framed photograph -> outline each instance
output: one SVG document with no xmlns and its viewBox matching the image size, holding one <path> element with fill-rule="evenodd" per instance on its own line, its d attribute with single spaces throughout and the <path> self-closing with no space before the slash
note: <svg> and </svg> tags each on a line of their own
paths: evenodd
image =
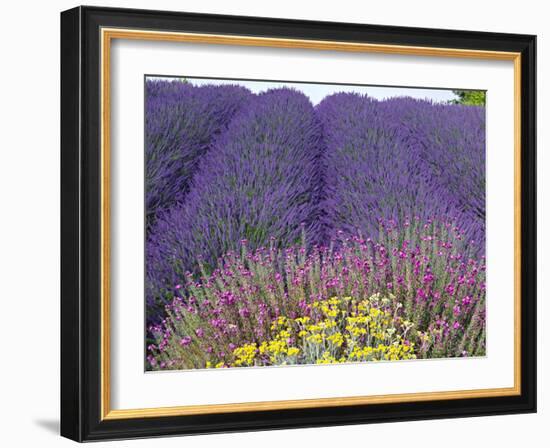
<svg viewBox="0 0 550 448">
<path fill-rule="evenodd" d="M 61 434 L 76 441 L 536 412 L 536 347 L 535 36 L 88 7 L 79 7 L 61 13 L 62 328 Z"/>
</svg>

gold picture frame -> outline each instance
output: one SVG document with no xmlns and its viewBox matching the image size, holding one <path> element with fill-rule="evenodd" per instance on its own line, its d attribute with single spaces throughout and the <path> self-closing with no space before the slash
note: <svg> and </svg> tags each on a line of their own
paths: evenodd
<svg viewBox="0 0 550 448">
<path fill-rule="evenodd" d="M 65 32 L 93 42 L 99 53 L 93 57 L 98 69 L 98 90 L 94 91 L 99 101 L 100 120 L 97 135 L 99 145 L 98 186 L 99 249 L 97 254 L 98 290 L 98 359 L 94 361 L 99 370 L 96 384 L 99 390 L 98 402 L 85 412 L 87 420 L 96 422 L 96 426 L 87 425 L 87 435 L 82 432 L 83 422 L 65 416 L 61 432 L 74 439 L 114 438 L 132 436 L 128 423 L 144 419 L 151 422 L 145 434 L 164 434 L 156 422 L 165 418 L 184 419 L 193 416 L 204 416 L 327 408 L 327 412 L 337 412 L 338 408 L 349 408 L 405 403 L 425 403 L 445 400 L 451 407 L 453 401 L 480 399 L 509 399 L 508 403 L 533 402 L 532 387 L 525 388 L 526 381 L 532 382 L 532 370 L 525 375 L 525 364 L 534 363 L 534 354 L 531 349 L 526 352 L 526 330 L 524 323 L 532 320 L 532 316 L 526 316 L 525 279 L 526 259 L 532 267 L 533 259 L 532 246 L 523 240 L 522 222 L 533 226 L 533 206 L 524 186 L 531 185 L 532 178 L 526 179 L 524 174 L 532 171 L 532 161 L 529 154 L 534 153 L 534 144 L 524 131 L 532 125 L 533 116 L 531 96 L 535 88 L 532 82 L 533 36 L 502 36 L 502 49 L 491 49 L 489 36 L 475 36 L 478 48 L 454 46 L 474 37 L 456 32 L 432 34 L 430 30 L 423 30 L 425 40 L 431 39 L 435 45 L 397 43 L 388 31 L 383 44 L 385 30 L 371 31 L 380 41 L 370 42 L 365 26 L 365 42 L 311 38 L 276 37 L 277 25 L 284 36 L 290 26 L 299 31 L 300 24 L 256 19 L 272 26 L 266 36 L 249 35 L 243 25 L 243 34 L 231 34 L 223 31 L 221 23 L 212 17 L 211 32 L 198 32 L 193 25 L 197 17 L 174 13 L 147 13 L 143 16 L 157 24 L 166 21 L 166 29 L 149 29 L 140 22 L 130 26 L 134 20 L 129 12 L 116 12 L 99 8 L 80 8 L 63 13 Z M 130 409 L 112 409 L 111 404 L 111 311 L 110 299 L 111 195 L 111 46 L 114 40 L 161 41 L 224 45 L 389 54 L 512 61 L 514 66 L 514 325 L 514 386 L 505 388 L 310 399 Z M 79 73 L 80 83 L 65 94 L 74 95 L 84 88 L 81 68 L 83 48 L 79 47 L 67 49 L 65 77 Z M 70 395 L 82 409 L 86 408 L 85 397 L 73 397 L 76 386 L 66 387 L 65 397 Z M 168 23 L 180 17 L 183 29 L 190 27 L 190 31 L 173 31 Z M 85 117 L 79 117 L 79 122 L 67 123 L 67 136 L 75 126 L 86 126 Z M 66 366 L 80 362 L 72 354 L 63 361 Z M 119 422 L 123 426 L 101 431 L 96 428 Z M 320 25 L 334 31 L 345 27 L 329 23 Z M 68 252 L 81 250 L 80 246 L 73 248 L 74 240 L 66 243 Z M 199 423 L 193 430 L 181 430 L 174 433 L 200 432 L 201 427 Z M 92 25 L 86 31 L 77 24 L 83 21 Z M 71 347 L 70 353 L 81 351 L 82 347 Z M 74 313 L 73 307 L 66 305 L 67 314 Z M 66 143 L 62 151 L 75 150 Z M 77 211 L 72 209 L 66 212 L 67 217 Z M 70 325 L 68 317 L 64 317 L 64 325 Z M 75 300 L 63 296 L 62 301 Z M 67 115 L 71 108 L 65 105 Z M 200 16 L 205 21 L 209 16 Z"/>
</svg>

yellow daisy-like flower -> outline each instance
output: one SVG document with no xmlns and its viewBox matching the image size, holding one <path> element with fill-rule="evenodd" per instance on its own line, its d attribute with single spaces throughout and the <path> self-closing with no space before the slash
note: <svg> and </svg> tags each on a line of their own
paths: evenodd
<svg viewBox="0 0 550 448">
<path fill-rule="evenodd" d="M 300 350 L 296 347 L 291 347 L 290 349 L 289 347 L 287 354 L 290 356 L 295 356 L 299 354 L 300 352 Z"/>
</svg>

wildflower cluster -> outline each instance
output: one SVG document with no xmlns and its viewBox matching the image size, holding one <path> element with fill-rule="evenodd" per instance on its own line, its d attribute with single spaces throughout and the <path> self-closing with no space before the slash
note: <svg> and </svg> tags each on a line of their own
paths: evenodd
<svg viewBox="0 0 550 448">
<path fill-rule="evenodd" d="M 292 319 L 282 316 L 273 321 L 271 328 L 273 334 L 272 339 L 262 342 L 259 346 L 255 343 L 236 348 L 233 352 L 235 359 L 229 366 L 248 366 L 306 364 L 323 364 L 365 361 L 415 359 L 414 343 L 405 338 L 412 326 L 401 318 L 398 312 L 402 305 L 393 298 L 384 298 L 379 294 L 374 294 L 369 298 L 359 301 L 351 297 L 333 297 L 327 300 L 314 302 L 306 310 L 306 315 Z"/>
<path fill-rule="evenodd" d="M 485 269 L 483 257 L 476 259 L 457 250 L 463 236 L 453 224 L 434 221 L 423 223 L 411 218 L 403 228 L 391 222 L 381 223 L 378 242 L 358 237 L 342 238 L 329 247 L 315 247 L 308 252 L 304 244 L 282 250 L 272 246 L 249 251 L 243 240 L 240 253 L 231 252 L 219 260 L 218 268 L 209 274 L 204 268 L 199 279 L 189 272 L 184 283 L 175 287 L 179 293 L 166 308 L 166 316 L 161 323 L 148 328 L 153 337 L 148 349 L 148 366 L 153 369 L 185 369 L 192 368 L 348 362 L 485 355 Z"/>
</svg>

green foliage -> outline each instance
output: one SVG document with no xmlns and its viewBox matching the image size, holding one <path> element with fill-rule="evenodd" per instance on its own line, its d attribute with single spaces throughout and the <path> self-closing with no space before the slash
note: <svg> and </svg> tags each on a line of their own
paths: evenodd
<svg viewBox="0 0 550 448">
<path fill-rule="evenodd" d="M 452 104 L 474 105 L 477 106 L 484 106 L 486 102 L 486 91 L 473 91 L 453 90 L 453 92 L 458 98 L 454 100 L 450 100 Z"/>
</svg>

